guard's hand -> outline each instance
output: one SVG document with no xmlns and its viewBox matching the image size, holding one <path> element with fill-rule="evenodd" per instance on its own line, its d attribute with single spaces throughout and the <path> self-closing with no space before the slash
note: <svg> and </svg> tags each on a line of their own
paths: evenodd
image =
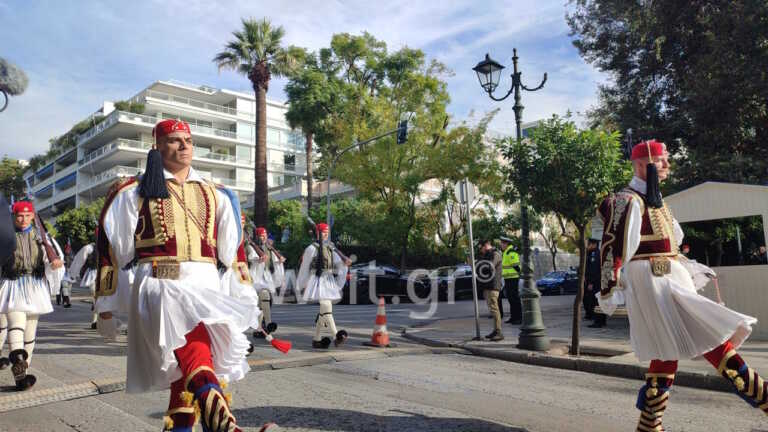
<svg viewBox="0 0 768 432">
<path fill-rule="evenodd" d="M 345 258 L 344 263 L 348 268 L 352 263 L 353 262 L 349 259 L 346 259 Z"/>
<path fill-rule="evenodd" d="M 592 291 L 593 289 L 593 284 L 589 284 L 588 283 L 587 288 L 588 291 Z"/>
<path fill-rule="evenodd" d="M 265 263 L 267 259 L 267 255 L 265 254 L 261 256 L 260 255 L 259 260 L 260 262 Z"/>
<path fill-rule="evenodd" d="M 282 263 L 286 262 L 286 258 L 285 257 L 281 257 L 279 260 L 280 263 Z"/>
<path fill-rule="evenodd" d="M 63 265 L 63 261 L 62 263 L 61 259 L 56 259 L 52 261 L 51 265 L 52 269 L 58 269 L 62 267 Z"/>
<path fill-rule="evenodd" d="M 99 314 L 99 318 L 97 322 L 97 329 L 100 335 L 109 340 L 116 340 L 118 331 L 117 327 L 116 320 L 112 318 L 106 319 L 102 318 L 103 313 Z"/>
</svg>

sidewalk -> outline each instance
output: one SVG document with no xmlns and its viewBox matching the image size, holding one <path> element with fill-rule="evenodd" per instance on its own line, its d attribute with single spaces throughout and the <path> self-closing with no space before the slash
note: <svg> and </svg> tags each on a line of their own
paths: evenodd
<svg viewBox="0 0 768 432">
<path fill-rule="evenodd" d="M 517 349 L 519 325 L 503 324 L 504 340 L 499 342 L 473 341 L 475 334 L 475 318 L 468 318 L 440 320 L 423 326 L 416 326 L 405 329 L 403 333 L 404 338 L 432 346 L 460 348 L 481 356 L 534 365 L 580 371 L 643 380 L 649 362 L 641 362 L 636 359 L 629 342 L 629 325 L 626 317 L 609 317 L 606 327 L 598 329 L 588 328 L 592 321 L 581 321 L 580 357 L 568 355 L 571 340 L 573 296 L 542 297 L 542 315 L 552 347 L 545 353 Z M 680 361 L 675 383 L 679 385 L 721 391 L 733 391 L 730 385 L 705 359 Z M 748 341 L 738 350 L 752 369 L 768 372 L 768 341 Z M 480 333 L 482 337 L 492 330 L 492 320 L 488 318 L 487 308 L 483 302 L 480 306 Z"/>
<path fill-rule="evenodd" d="M 91 299 L 82 292 L 75 292 L 72 298 L 72 307 L 68 309 L 54 305 L 54 312 L 41 316 L 29 372 L 37 377 L 37 383 L 30 391 L 19 392 L 15 390 L 15 385 L 10 368 L 0 371 L 0 413 L 60 401 L 124 390 L 126 373 L 127 348 L 125 335 L 119 335 L 116 341 L 108 342 L 95 331 L 90 329 L 91 309 Z M 371 340 L 372 318 L 370 324 L 346 327 L 350 335 L 348 342 L 343 346 L 326 350 L 314 350 L 310 347 L 314 328 L 306 326 L 281 325 L 275 337 L 291 341 L 294 347 L 288 354 L 281 354 L 262 339 L 252 339 L 255 351 L 247 358 L 252 370 L 279 369 L 309 366 L 318 364 L 392 356 L 460 351 L 455 349 L 430 348 L 398 338 L 396 334 L 391 335 L 398 347 L 384 350 L 363 346 L 363 342 Z M 3 357 L 8 355 L 7 343 L 1 350 Z"/>
</svg>

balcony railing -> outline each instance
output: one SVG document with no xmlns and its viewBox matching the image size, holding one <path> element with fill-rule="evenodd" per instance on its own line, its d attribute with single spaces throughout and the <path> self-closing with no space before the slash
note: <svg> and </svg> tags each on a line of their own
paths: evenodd
<svg viewBox="0 0 768 432">
<path fill-rule="evenodd" d="M 119 147 L 122 148 L 127 148 L 141 150 L 147 150 L 152 147 L 152 143 L 134 140 L 131 140 L 119 138 L 93 151 L 80 160 L 78 165 L 83 166 L 104 155 L 111 152 Z"/>
<path fill-rule="evenodd" d="M 142 171 L 140 168 L 134 167 L 116 166 L 93 177 L 84 183 L 84 185 L 78 189 L 80 190 L 84 190 L 111 179 L 121 177 L 127 177 L 137 175 Z"/>
<path fill-rule="evenodd" d="M 148 97 L 156 99 L 188 105 L 194 107 L 231 115 L 238 115 L 237 109 L 221 105 L 213 104 L 195 99 L 170 94 L 153 90 L 146 90 L 145 94 L 145 98 Z"/>
<path fill-rule="evenodd" d="M 293 173 L 302 173 L 300 174 L 306 173 L 306 165 L 293 164 L 277 163 L 268 163 L 267 165 L 268 171 L 290 172 Z"/>
<path fill-rule="evenodd" d="M 250 190 L 254 190 L 254 183 L 248 181 L 238 180 L 226 178 L 217 178 L 213 177 L 212 181 L 219 184 L 230 187 Z"/>
<path fill-rule="evenodd" d="M 79 136 L 78 143 L 81 144 L 109 127 L 119 121 L 130 121 L 142 123 L 153 127 L 159 121 L 158 117 L 121 111 L 113 111 L 109 116 L 100 123 Z M 235 139 L 237 139 L 237 133 L 232 131 L 199 125 L 193 122 L 189 124 L 192 132 Z"/>
</svg>

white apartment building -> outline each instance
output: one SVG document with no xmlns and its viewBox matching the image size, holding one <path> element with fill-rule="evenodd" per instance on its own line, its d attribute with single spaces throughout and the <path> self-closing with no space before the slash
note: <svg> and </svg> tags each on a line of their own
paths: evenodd
<svg viewBox="0 0 768 432">
<path fill-rule="evenodd" d="M 169 81 L 157 81 L 130 99 L 131 103 L 139 103 L 145 106 L 144 112 L 140 114 L 116 110 L 114 102 L 107 102 L 93 115 L 94 119 L 104 116 L 101 121 L 78 137 L 76 146 L 48 161 L 36 171 L 24 174 L 31 187 L 36 207 L 43 217 L 48 218 L 64 210 L 86 204 L 105 195 L 116 179 L 142 173 L 145 167 L 147 150 L 152 146 L 152 129 L 159 120 L 173 117 L 190 123 L 195 145 L 194 168 L 204 176 L 237 192 L 245 206 L 250 201 L 254 187 L 255 101 L 253 94 Z M 293 199 L 306 197 L 306 166 L 305 141 L 302 133 L 290 129 L 284 117 L 287 108 L 284 103 L 267 100 L 267 154 L 269 194 L 271 200 Z"/>
</svg>

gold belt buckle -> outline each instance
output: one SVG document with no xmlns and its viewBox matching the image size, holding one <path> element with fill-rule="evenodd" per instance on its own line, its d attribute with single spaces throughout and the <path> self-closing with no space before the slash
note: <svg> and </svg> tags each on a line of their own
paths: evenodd
<svg viewBox="0 0 768 432">
<path fill-rule="evenodd" d="M 163 262 L 159 262 L 153 261 L 153 277 L 160 279 L 178 280 L 180 276 L 180 263 L 173 261 Z"/>
<path fill-rule="evenodd" d="M 663 257 L 655 257 L 651 259 L 651 270 L 653 275 L 658 276 L 663 276 L 671 273 L 671 262 L 669 258 Z"/>
</svg>

